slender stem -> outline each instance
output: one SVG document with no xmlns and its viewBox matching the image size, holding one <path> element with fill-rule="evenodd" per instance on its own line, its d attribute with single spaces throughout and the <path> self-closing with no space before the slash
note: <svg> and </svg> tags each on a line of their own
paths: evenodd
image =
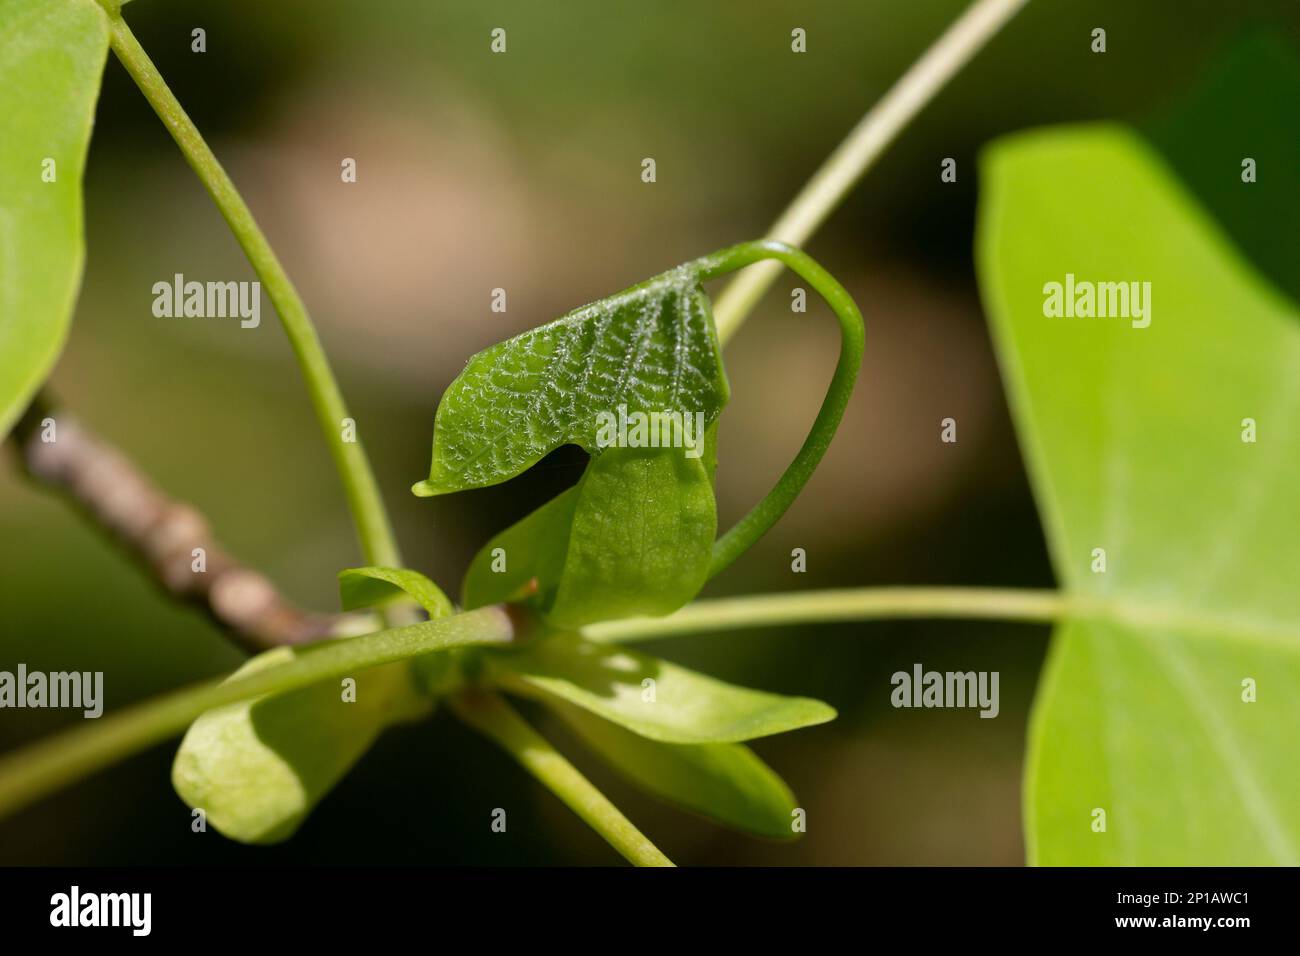
<svg viewBox="0 0 1300 956">
<path fill-rule="evenodd" d="M 1058 591 L 1042 590 L 952 587 L 890 587 L 825 590 L 698 601 L 664 618 L 634 618 L 591 625 L 583 630 L 584 636 L 599 642 L 623 642 L 710 631 L 720 631 L 801 623 L 899 618 L 960 618 L 1049 623 L 1069 615 L 1077 602 Z"/>
<path fill-rule="evenodd" d="M 315 412 L 342 480 L 347 500 L 367 564 L 399 567 L 403 563 L 368 459 L 360 442 L 343 440 L 344 420 L 350 417 L 318 336 L 302 300 L 234 184 L 158 72 L 113 3 L 102 0 L 108 13 L 112 49 L 139 87 L 214 200 L 264 286 L 280 318 L 306 380 Z"/>
<path fill-rule="evenodd" d="M 841 342 L 839 358 L 825 397 L 807 437 L 793 460 L 771 491 L 743 518 L 715 542 L 709 573 L 710 578 L 726 568 L 751 546 L 785 513 L 816 469 L 834 436 L 848 403 L 862 360 L 865 343 L 865 331 L 862 316 L 849 294 L 828 272 L 804 253 L 780 242 L 759 241 L 743 243 L 700 260 L 701 279 L 706 280 L 728 273 L 762 259 L 771 259 L 788 266 L 812 286 L 831 308 L 840 324 Z"/>
<path fill-rule="evenodd" d="M 317 643 L 296 650 L 293 660 L 236 679 L 192 685 L 129 708 L 116 715 L 86 722 L 81 726 L 0 758 L 0 818 L 47 794 L 184 730 L 190 723 L 208 710 L 239 701 L 294 690 L 325 680 L 353 675 L 359 670 L 455 647 L 510 643 L 515 632 L 509 615 L 497 605 L 449 617 L 347 639 Z"/>
<path fill-rule="evenodd" d="M 767 237 L 801 247 L 902 130 L 965 64 L 1023 7 L 1027 0 L 976 0 L 870 110 L 826 160 L 767 233 Z M 724 345 L 737 330 L 780 271 L 776 263 L 762 263 L 737 277 L 718 298 L 713 309 L 720 340 Z"/>
<path fill-rule="evenodd" d="M 500 696 L 482 691 L 466 691 L 450 699 L 450 705 L 461 719 L 497 743 L 530 773 L 551 790 L 572 810 L 630 862 L 638 866 L 673 866 L 672 862 L 652 843 L 576 768 L 532 727 Z"/>
<path fill-rule="evenodd" d="M 629 619 L 599 623 L 582 629 L 585 637 L 597 642 L 625 642 L 709 631 L 720 631 L 801 623 L 909 618 L 914 619 L 960 618 L 1043 623 L 1073 620 L 1102 622 L 1127 629 L 1192 639 L 1225 640 L 1267 648 L 1294 648 L 1297 627 L 1291 622 L 1256 614 L 1216 614 L 1197 607 L 1143 599 L 1139 596 L 1112 596 L 1044 590 L 961 587 L 884 587 L 825 590 L 698 601 L 667 617 Z"/>
</svg>

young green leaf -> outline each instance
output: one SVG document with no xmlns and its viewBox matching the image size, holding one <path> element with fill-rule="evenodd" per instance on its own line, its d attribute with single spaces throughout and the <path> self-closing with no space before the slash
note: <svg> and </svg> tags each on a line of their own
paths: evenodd
<svg viewBox="0 0 1300 956">
<path fill-rule="evenodd" d="M 796 807 L 795 797 L 782 779 L 744 744 L 670 744 L 648 739 L 575 706 L 555 700 L 550 705 L 590 748 L 636 785 L 661 798 L 742 831 L 773 839 L 793 839 L 792 812 Z"/>
<path fill-rule="evenodd" d="M 492 483 L 512 476 L 561 443 L 577 442 L 594 455 L 580 485 L 489 542 L 472 564 L 463 587 L 467 605 L 529 599 L 551 624 L 565 628 L 635 615 L 659 616 L 677 610 L 773 525 L 799 493 L 825 452 L 844 412 L 861 362 L 865 337 L 861 314 L 844 288 L 806 255 L 779 242 L 742 243 L 684 265 L 645 284 L 479 354 L 448 391 L 438 410 L 431 478 L 414 489 L 421 495 Z M 771 257 L 792 268 L 827 301 L 841 326 L 841 352 L 831 383 L 810 434 L 774 489 L 717 541 L 712 485 L 716 464 L 716 418 L 727 392 L 702 282 Z M 691 395 L 708 399 L 697 409 L 681 403 Z"/>
<path fill-rule="evenodd" d="M 420 604 L 432 620 L 454 613 L 454 606 L 441 589 L 423 574 L 409 569 L 374 567 L 362 567 L 339 571 L 340 596 L 343 610 L 352 610 L 383 605 L 403 596 L 410 597 Z"/>
<path fill-rule="evenodd" d="M 528 595 L 551 625 L 571 628 L 594 622 L 636 615 L 654 616 L 669 613 L 690 601 L 706 582 L 716 526 L 716 513 L 708 466 L 703 458 L 687 458 L 677 449 L 613 448 L 592 460 L 579 484 L 489 542 L 474 559 L 466 580 L 467 607 Z"/>
<path fill-rule="evenodd" d="M 412 488 L 417 495 L 429 496 L 499 483 L 519 474 L 561 445 L 576 444 L 595 454 L 602 413 L 617 416 L 619 412 L 702 414 L 706 425 L 714 421 L 727 401 L 728 391 L 708 299 L 700 285 L 699 270 L 690 263 L 475 354 L 444 395 L 436 414 L 430 477 Z"/>
<path fill-rule="evenodd" d="M 204 810 L 209 824 L 229 838 L 248 843 L 273 843 L 290 837 L 316 804 L 369 748 L 380 732 L 392 723 L 413 719 L 429 712 L 429 700 L 415 690 L 410 663 L 401 662 L 359 671 L 355 676 L 355 698 L 347 701 L 339 682 L 326 682 L 283 694 L 230 704 L 204 714 L 191 725 L 182 742 L 173 765 L 173 786 L 187 805 Z M 262 654 L 249 661 L 232 676 L 232 680 L 291 660 L 304 649 L 283 647 Z"/>
<path fill-rule="evenodd" d="M 553 633 L 517 648 L 483 655 L 488 674 L 512 690 L 565 700 L 652 740 L 682 744 L 733 743 L 827 722 L 835 717 L 835 711 L 823 702 L 806 698 L 782 696 L 728 684 L 659 659 L 616 646 L 594 644 L 574 634 Z"/>
<path fill-rule="evenodd" d="M 340 571 L 339 578 L 342 604 L 345 610 L 386 605 L 401 597 L 409 597 L 421 605 L 431 620 L 450 616 L 456 612 L 454 606 L 441 589 L 423 574 L 410 569 L 375 567 L 363 567 Z M 416 683 L 430 694 L 442 695 L 463 683 L 462 661 L 467 649 L 449 649 L 446 653 L 425 655 L 411 662 Z"/>
<path fill-rule="evenodd" d="M 62 347 L 76 299 L 84 258 L 82 176 L 109 38 L 105 13 L 93 0 L 0 0 L 0 112 L 5 131 L 0 140 L 0 333 L 0 441 L 5 436 L 48 375 Z"/>
<path fill-rule="evenodd" d="M 592 462 L 582 480 L 563 571 L 546 620 L 560 627 L 576 627 L 593 622 L 637 615 L 655 616 L 670 613 L 689 602 L 700 590 L 707 579 L 717 522 L 712 484 L 702 460 L 688 458 L 675 449 L 618 448 L 607 451 Z"/>
<path fill-rule="evenodd" d="M 1238 865 L 1300 862 L 1300 762 L 1294 728 L 1300 723 L 1300 539 L 1300 502 L 1292 482 L 1300 461 L 1300 313 L 1254 272 L 1142 141 L 1114 127 L 1047 131 L 1003 141 L 985 156 L 979 251 L 981 281 L 1012 404 L 1058 574 L 1070 594 L 1097 609 L 1059 629 L 1035 706 L 1026 772 L 1026 829 L 1031 861 L 1046 864 Z M 1102 302 L 1115 317 L 1095 317 Z"/>
<path fill-rule="evenodd" d="M 314 806 L 367 750 L 378 734 L 389 725 L 423 716 L 431 706 L 425 689 L 446 680 L 447 659 L 469 647 L 502 643 L 510 634 L 486 620 L 454 632 L 449 625 L 470 624 L 475 614 L 452 617 L 440 640 L 430 633 L 444 630 L 432 621 L 371 635 L 292 648 L 276 648 L 249 661 L 228 680 L 234 682 L 284 663 L 355 654 L 356 666 L 351 673 L 336 665 L 327 670 L 355 682 L 350 688 L 338 680 L 325 680 L 286 692 L 237 701 L 203 713 L 188 729 L 173 766 L 173 783 L 179 795 L 191 806 L 204 809 L 212 826 L 232 839 L 263 844 L 288 838 Z M 351 581 L 375 571 L 407 585 L 430 600 L 430 615 L 437 618 L 437 588 L 416 572 L 368 568 L 344 575 Z M 366 663 L 376 657 L 359 649 L 387 635 L 394 640 L 381 657 L 389 662 L 373 668 Z M 401 648 L 415 639 L 426 650 L 413 656 Z"/>
</svg>

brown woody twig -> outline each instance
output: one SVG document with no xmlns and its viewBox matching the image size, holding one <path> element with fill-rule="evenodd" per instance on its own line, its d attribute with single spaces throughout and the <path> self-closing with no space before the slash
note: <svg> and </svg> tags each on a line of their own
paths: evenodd
<svg viewBox="0 0 1300 956">
<path fill-rule="evenodd" d="M 173 598 L 200 607 L 241 646 L 252 653 L 281 645 L 311 642 L 346 631 L 350 616 L 318 614 L 303 610 L 285 598 L 266 576 L 241 564 L 215 541 L 205 517 L 193 506 L 173 499 L 141 472 L 129 458 L 90 431 L 68 412 L 51 413 L 48 399 L 38 397 L 14 429 L 13 442 L 24 470 L 36 483 L 63 493 L 95 524 L 149 570 L 158 585 Z"/>
</svg>

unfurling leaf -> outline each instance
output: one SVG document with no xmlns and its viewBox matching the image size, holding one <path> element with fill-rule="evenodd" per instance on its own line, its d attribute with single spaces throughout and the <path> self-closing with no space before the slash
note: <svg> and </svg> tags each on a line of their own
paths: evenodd
<svg viewBox="0 0 1300 956">
<path fill-rule="evenodd" d="M 430 477 L 413 488 L 417 495 L 428 496 L 497 484 L 523 472 L 553 450 L 570 443 L 596 454 L 602 414 L 618 417 L 620 406 L 628 413 L 701 415 L 706 426 L 715 422 L 727 400 L 728 390 L 708 299 L 700 285 L 698 268 L 685 265 L 477 353 L 444 394 L 436 415 Z"/>
<path fill-rule="evenodd" d="M 782 696 L 725 683 L 668 662 L 616 646 L 595 644 L 573 634 L 555 633 L 516 649 L 504 650 L 483 656 L 490 674 L 512 690 L 565 700 L 652 740 L 681 744 L 734 743 L 827 722 L 836 716 L 832 707 L 814 699 Z"/>
<path fill-rule="evenodd" d="M 94 0 L 0 0 L 0 112 L 5 131 L 0 141 L 0 441 L 6 434 L 48 375 L 62 347 L 76 299 L 84 257 L 82 176 L 109 39 L 105 13 Z"/>
<path fill-rule="evenodd" d="M 629 615 L 666 615 L 690 600 L 704 585 L 717 526 L 712 481 L 715 423 L 728 393 L 707 297 L 700 286 L 698 267 L 684 266 L 477 354 L 447 391 L 438 409 L 430 479 L 416 486 L 416 494 L 435 494 L 492 484 L 513 477 L 562 444 L 574 443 L 594 455 L 578 485 L 490 541 L 474 560 L 464 583 L 466 606 L 528 598 L 551 624 L 566 628 Z M 606 438 L 630 415 L 656 416 L 640 447 L 606 447 Z"/>
<path fill-rule="evenodd" d="M 410 569 L 368 566 L 340 571 L 339 577 L 342 606 L 346 611 L 390 604 L 402 597 L 411 598 L 421 605 L 431 620 L 455 614 L 454 605 L 441 589 L 424 574 Z M 424 655 L 411 662 L 416 683 L 431 694 L 442 694 L 452 689 L 461 682 L 460 664 L 466 649 L 450 649 L 446 652 Z"/>
<path fill-rule="evenodd" d="M 767 531 L 793 501 L 821 459 L 841 419 L 860 366 L 865 339 L 861 315 L 845 289 L 806 255 L 779 242 L 743 242 L 688 264 L 477 354 L 448 389 L 437 411 L 430 478 L 414 487 L 416 494 L 432 495 L 506 481 L 563 444 L 578 444 L 593 456 L 580 483 L 489 542 L 472 563 L 463 587 L 464 602 L 471 607 L 499 601 L 530 601 L 550 625 L 566 629 L 632 615 L 661 616 L 677 610 Z M 709 303 L 700 283 L 769 257 L 783 262 L 810 283 L 831 307 L 841 326 L 841 355 L 825 399 L 807 439 L 774 488 L 730 530 L 718 538 L 712 485 L 716 466 L 716 423 L 729 394 Z"/>
<path fill-rule="evenodd" d="M 413 598 L 434 619 L 450 615 L 454 610 L 452 603 L 437 585 L 424 575 L 410 569 L 375 567 L 361 567 L 339 571 L 341 604 L 345 611 L 383 605 L 403 596 Z"/>
<path fill-rule="evenodd" d="M 672 744 L 650 740 L 565 702 L 551 701 L 551 706 L 586 744 L 634 784 L 659 797 L 744 832 L 773 839 L 793 839 L 796 835 L 791 828 L 791 815 L 796 806 L 795 797 L 781 778 L 744 744 Z"/>
<path fill-rule="evenodd" d="M 979 251 L 981 284 L 1057 572 L 1067 591 L 1091 611 L 1059 628 L 1035 705 L 1026 770 L 1026 834 L 1031 862 L 1053 865 L 1248 865 L 1300 863 L 1300 587 L 1300 502 L 1293 479 L 1300 468 L 1300 312 L 1255 273 L 1148 147 L 1117 127 L 1049 130 L 996 144 L 984 161 Z M 1074 308 L 1050 316 L 1049 284 L 1074 288 Z M 1094 573 L 1089 558 L 1094 547 L 1108 552 L 1105 573 Z M 1258 698 L 1242 692 L 1246 680 L 1258 681 Z M 1245 418 L 1259 423 L 1257 436 L 1242 429 Z"/>
</svg>

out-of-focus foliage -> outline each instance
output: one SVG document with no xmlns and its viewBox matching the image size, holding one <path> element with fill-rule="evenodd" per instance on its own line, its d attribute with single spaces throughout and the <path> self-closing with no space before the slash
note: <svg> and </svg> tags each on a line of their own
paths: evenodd
<svg viewBox="0 0 1300 956">
<path fill-rule="evenodd" d="M 1300 508 L 1292 479 L 1300 465 L 1300 314 L 1259 277 L 1141 139 L 1115 128 L 1097 127 L 1027 134 L 997 144 L 985 158 L 980 239 L 981 280 L 1013 408 L 1058 574 L 1068 592 L 1081 602 L 1080 617 L 1060 627 L 1036 704 L 1027 773 L 1027 836 L 1031 860 L 1045 864 L 1254 865 L 1300 861 L 1300 766 L 1295 729 L 1300 723 L 1300 592 L 1293 583 L 1300 568 Z M 1095 283 L 1096 302 L 1088 317 L 1048 316 L 1048 283 Z"/>
<path fill-rule="evenodd" d="M 47 377 L 62 347 L 80 283 L 84 255 L 82 176 L 108 43 L 105 14 L 93 0 L 0 0 L 0 116 L 4 120 L 0 141 L 0 441 Z"/>
<path fill-rule="evenodd" d="M 1230 45 L 1193 88 L 1141 128 L 1146 136 L 1242 251 L 1263 274 L 1296 301 L 1300 301 L 1300 190 L 1295 178 L 1300 165 L 1300 53 L 1279 34 L 1260 32 L 1247 33 Z M 1249 188 L 1243 188 L 1243 175 L 1250 175 Z"/>
</svg>

